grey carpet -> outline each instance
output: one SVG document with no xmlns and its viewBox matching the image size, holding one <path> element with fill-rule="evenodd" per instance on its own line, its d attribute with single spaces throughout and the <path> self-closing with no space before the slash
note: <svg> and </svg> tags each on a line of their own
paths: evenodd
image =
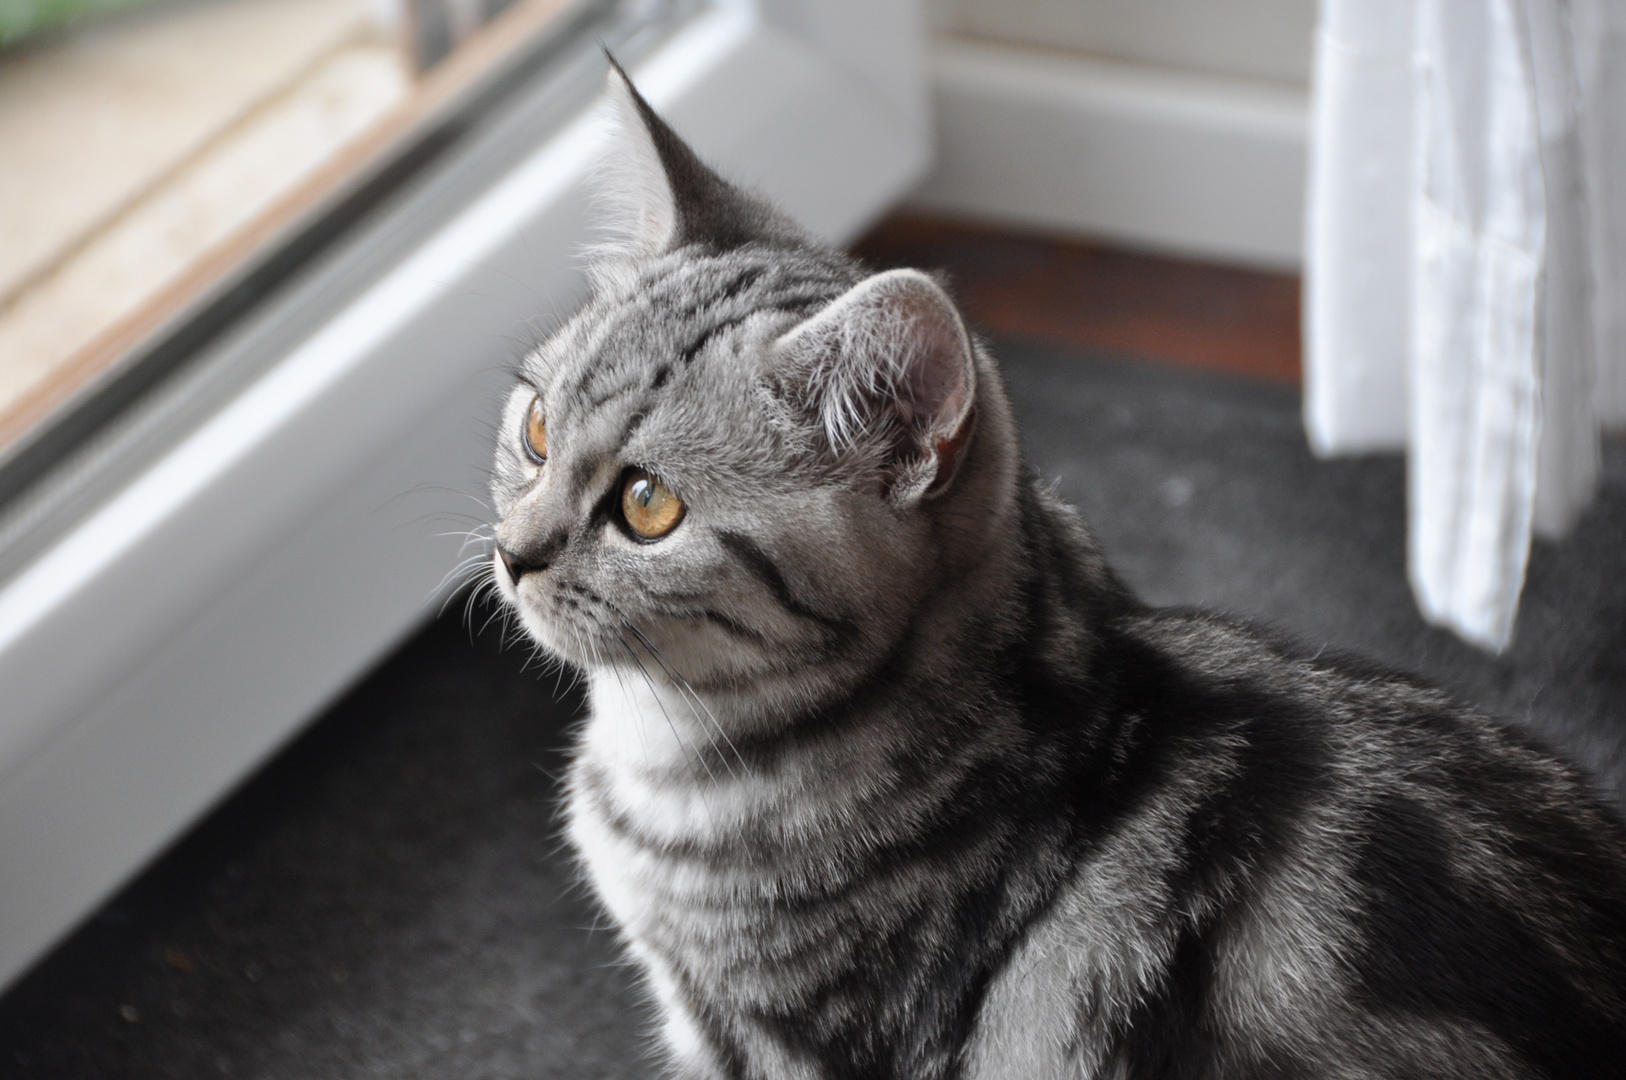
<svg viewBox="0 0 1626 1080">
<path fill-rule="evenodd" d="M 554 781 L 576 699 L 555 700 L 555 680 L 525 668 L 523 650 L 501 651 L 493 632 L 473 638 L 455 617 L 432 623 L 0 1001 L 0 1077 L 636 1077 L 650 1074 L 636 989 L 553 842 Z M 1210 605 L 1269 620 L 1319 645 L 1357 649 L 1437 679 L 1467 698 L 1530 726 L 1597 770 L 1602 787 L 1626 799 L 1626 447 L 1609 446 L 1604 494 L 1569 541 L 1536 549 L 1514 649 L 1493 660 L 1420 623 L 1403 576 L 1403 469 L 1397 458 L 1321 463 L 1307 454 L 1291 389 L 1009 343 L 1001 348 L 1034 463 L 1086 512 L 1119 570 L 1152 602 Z"/>
</svg>

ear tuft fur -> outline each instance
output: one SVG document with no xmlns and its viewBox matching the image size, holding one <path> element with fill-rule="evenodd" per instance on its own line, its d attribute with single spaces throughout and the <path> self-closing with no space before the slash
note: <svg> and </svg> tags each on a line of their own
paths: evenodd
<svg viewBox="0 0 1626 1080">
<path fill-rule="evenodd" d="M 893 497 L 914 498 L 945 487 L 956 471 L 972 426 L 976 379 L 974 357 L 968 333 L 952 301 L 932 278 L 918 270 L 894 270 L 871 276 L 781 338 L 774 349 L 790 381 L 799 388 L 806 406 L 818 416 L 827 442 L 835 453 L 860 459 L 878 470 Z"/>
</svg>

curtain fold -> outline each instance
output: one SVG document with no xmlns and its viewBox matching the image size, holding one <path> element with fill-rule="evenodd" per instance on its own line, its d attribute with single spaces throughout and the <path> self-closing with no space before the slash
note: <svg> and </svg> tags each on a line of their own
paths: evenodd
<svg viewBox="0 0 1626 1080">
<path fill-rule="evenodd" d="M 1305 260 L 1305 419 L 1310 442 L 1322 455 L 1402 448 L 1406 443 L 1410 232 L 1407 211 L 1412 175 L 1412 0 L 1365 0 L 1359 3 L 1324 3 L 1315 48 L 1316 86 L 1308 174 L 1306 234 L 1312 256 Z"/>
<path fill-rule="evenodd" d="M 1594 345 L 1598 362 L 1595 401 L 1600 421 L 1615 428 L 1626 427 L 1626 4 L 1619 0 L 1574 0 L 1572 31 L 1576 56 L 1579 131 L 1583 157 L 1584 187 L 1592 230 L 1593 304 Z"/>
<path fill-rule="evenodd" d="M 1313 448 L 1326 455 L 1405 447 L 1408 453 L 1409 574 L 1424 617 L 1490 650 L 1510 642 L 1533 533 L 1561 537 L 1590 503 L 1598 477 L 1598 419 L 1625 416 L 1626 353 L 1622 211 L 1626 24 L 1618 0 L 1323 0 L 1315 79 L 1316 122 L 1311 157 L 1305 292 L 1306 427 Z"/>
</svg>

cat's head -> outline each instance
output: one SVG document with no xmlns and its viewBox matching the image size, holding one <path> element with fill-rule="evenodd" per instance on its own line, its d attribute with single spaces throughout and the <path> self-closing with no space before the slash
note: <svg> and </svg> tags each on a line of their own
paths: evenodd
<svg viewBox="0 0 1626 1080">
<path fill-rule="evenodd" d="M 500 417 L 492 491 L 499 516 L 494 569 L 500 594 L 542 646 L 579 666 L 666 664 L 698 687 L 727 688 L 776 684 L 804 698 L 886 660 L 952 577 L 966 578 L 985 557 L 987 536 L 1007 514 L 1015 460 L 1003 396 L 947 294 L 930 276 L 909 269 L 872 275 L 841 253 L 813 243 L 778 213 L 710 172 L 615 70 L 610 89 L 622 122 L 603 185 L 613 239 L 593 252 L 592 295 L 581 310 L 527 358 Z"/>
</svg>

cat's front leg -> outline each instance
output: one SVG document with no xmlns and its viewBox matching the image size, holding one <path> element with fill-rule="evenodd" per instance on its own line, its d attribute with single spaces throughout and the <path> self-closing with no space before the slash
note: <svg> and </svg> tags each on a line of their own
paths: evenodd
<svg viewBox="0 0 1626 1080">
<path fill-rule="evenodd" d="M 713 1017 L 709 1024 L 700 1015 L 701 1006 L 687 994 L 667 963 L 654 950 L 634 944 L 630 951 L 643 965 L 658 1005 L 661 1023 L 659 1035 L 673 1080 L 721 1080 L 744 1077 L 754 1080 L 827 1080 L 829 1073 L 815 1061 L 787 1046 L 780 1034 L 742 1018 Z"/>
<path fill-rule="evenodd" d="M 666 1059 L 670 1075 L 676 1080 L 721 1080 L 728 1075 L 723 1051 L 707 1034 L 694 1009 L 668 965 L 654 950 L 635 941 L 629 944 L 629 951 L 643 969 L 657 1006 L 660 1023 L 658 1038 Z"/>
<path fill-rule="evenodd" d="M 682 1005 L 663 1000 L 660 1007 L 661 1024 L 659 1037 L 666 1056 L 669 1072 L 673 1080 L 723 1080 L 730 1072 L 724 1064 L 724 1055 L 707 1037 L 693 1016 Z"/>
</svg>

